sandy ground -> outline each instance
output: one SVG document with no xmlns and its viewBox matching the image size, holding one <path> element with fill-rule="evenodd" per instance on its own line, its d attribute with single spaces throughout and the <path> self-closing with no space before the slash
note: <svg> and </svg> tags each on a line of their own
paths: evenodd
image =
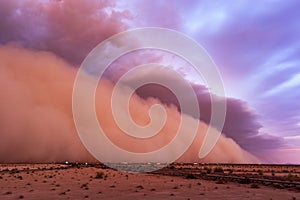
<svg viewBox="0 0 300 200">
<path fill-rule="evenodd" d="M 0 200 L 13 199 L 34 199 L 38 200 L 47 199 L 122 199 L 196 199 L 238 199 L 264 199 L 269 200 L 300 199 L 300 192 L 295 190 L 283 189 L 278 189 L 269 186 L 259 185 L 259 188 L 251 188 L 251 184 L 240 184 L 232 182 L 228 182 L 224 184 L 219 184 L 215 181 L 211 181 L 199 179 L 188 179 L 181 177 L 164 176 L 160 175 L 121 172 L 108 169 L 101 169 L 93 167 L 58 169 L 65 166 L 53 165 L 20 165 L 16 166 L 4 165 L 0 165 Z M 97 172 L 99 177 L 96 178 Z"/>
</svg>

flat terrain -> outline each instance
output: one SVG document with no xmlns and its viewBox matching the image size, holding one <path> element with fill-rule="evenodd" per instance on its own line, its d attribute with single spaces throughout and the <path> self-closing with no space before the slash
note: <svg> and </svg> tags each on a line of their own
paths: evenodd
<svg viewBox="0 0 300 200">
<path fill-rule="evenodd" d="M 128 173 L 109 169 L 99 164 L 92 165 L 80 164 L 38 164 L 0 165 L 0 200 L 11 199 L 92 199 L 202 199 L 265 199 L 270 200 L 281 199 L 300 199 L 300 166 L 292 165 L 250 165 L 208 164 L 196 164 L 173 164 L 161 170 L 151 173 Z"/>
</svg>

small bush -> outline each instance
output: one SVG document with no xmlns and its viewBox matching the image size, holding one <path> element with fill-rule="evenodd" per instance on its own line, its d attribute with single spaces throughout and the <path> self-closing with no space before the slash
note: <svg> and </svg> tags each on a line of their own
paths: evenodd
<svg viewBox="0 0 300 200">
<path fill-rule="evenodd" d="M 258 175 L 262 176 L 263 175 L 263 171 L 261 170 L 259 170 L 257 171 Z"/>
<path fill-rule="evenodd" d="M 95 178 L 98 179 L 103 179 L 104 177 L 104 173 L 102 172 L 96 172 L 96 174 Z"/>
<path fill-rule="evenodd" d="M 289 181 L 293 181 L 296 177 L 296 176 L 290 173 L 289 173 L 287 177 L 287 178 Z"/>
<path fill-rule="evenodd" d="M 225 184 L 225 181 L 221 179 L 220 179 L 216 181 L 216 184 Z"/>
<path fill-rule="evenodd" d="M 253 183 L 253 185 L 252 183 L 250 187 L 255 189 L 259 188 L 259 185 L 255 183 Z"/>
<path fill-rule="evenodd" d="M 188 176 L 187 174 L 185 178 L 188 179 L 197 179 L 197 177 L 193 174 L 188 174 Z"/>
<path fill-rule="evenodd" d="M 212 170 L 211 168 L 207 168 L 206 173 L 209 174 L 213 171 Z"/>
<path fill-rule="evenodd" d="M 202 176 L 203 175 L 207 174 L 207 171 L 201 171 Z"/>
<path fill-rule="evenodd" d="M 172 165 L 168 167 L 170 168 L 168 169 L 174 170 L 176 168 L 174 167 L 176 166 Z"/>
<path fill-rule="evenodd" d="M 238 182 L 242 184 L 250 184 L 251 182 L 249 178 L 247 177 L 244 178 L 239 180 Z"/>
<path fill-rule="evenodd" d="M 83 183 L 80 187 L 80 188 L 87 189 L 88 188 L 88 184 L 86 182 L 84 185 Z"/>
<path fill-rule="evenodd" d="M 275 171 L 273 169 L 271 172 L 272 176 L 275 176 Z"/>
<path fill-rule="evenodd" d="M 217 173 L 224 173 L 224 171 L 222 167 L 216 167 L 215 169 L 214 167 L 214 172 Z"/>
<path fill-rule="evenodd" d="M 278 183 L 274 183 L 273 186 L 278 189 L 284 189 L 285 188 L 284 185 Z"/>
</svg>

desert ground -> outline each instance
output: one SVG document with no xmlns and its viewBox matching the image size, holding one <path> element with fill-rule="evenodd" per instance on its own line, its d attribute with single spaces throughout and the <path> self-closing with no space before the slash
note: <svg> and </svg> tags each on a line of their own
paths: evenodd
<svg viewBox="0 0 300 200">
<path fill-rule="evenodd" d="M 13 199 L 34 199 L 38 200 L 47 199 L 134 199 L 231 199 L 241 200 L 239 199 L 293 200 L 300 199 L 300 166 L 292 165 L 246 165 L 216 164 L 200 164 L 196 163 L 186 164 L 173 164 L 168 166 L 161 170 L 151 173 L 135 173 L 119 171 L 108 168 L 100 164 L 66 164 L 0 164 L 0 200 Z"/>
</svg>

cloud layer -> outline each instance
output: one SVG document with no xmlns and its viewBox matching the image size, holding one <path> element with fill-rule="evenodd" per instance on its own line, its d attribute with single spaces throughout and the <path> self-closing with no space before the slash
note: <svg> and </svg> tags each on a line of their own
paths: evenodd
<svg viewBox="0 0 300 200">
<path fill-rule="evenodd" d="M 50 53 L 32 51 L 17 47 L 9 46 L 1 46 L 0 51 L 1 60 L 0 64 L 1 68 L 1 91 L 0 95 L 1 101 L 0 109 L 1 113 L 0 128 L 1 132 L 0 157 L 0 162 L 4 163 L 11 162 L 61 162 L 66 160 L 71 161 L 95 161 L 92 157 L 85 149 L 81 143 L 77 134 L 73 123 L 71 105 L 72 91 L 76 70 L 62 60 Z M 96 100 L 100 98 L 96 106 L 99 121 L 103 128 L 111 139 L 118 145 L 130 151 L 149 151 L 159 148 L 173 136 L 180 121 L 180 114 L 175 107 L 165 107 L 166 111 L 168 115 L 168 119 L 159 138 L 152 138 L 148 141 L 141 141 L 137 142 L 132 138 L 125 136 L 116 125 L 107 105 L 110 105 L 110 95 L 114 85 L 109 81 L 104 79 L 100 83 L 96 96 Z M 221 136 L 217 144 L 214 149 L 204 161 L 219 162 L 255 162 L 256 158 L 243 150 L 231 139 Z M 148 119 L 148 111 L 153 103 L 159 103 L 159 100 L 151 99 L 146 101 L 135 95 L 132 98 L 131 111 L 133 120 L 137 120 L 141 124 L 147 123 Z M 199 161 L 197 156 L 207 127 L 206 123 L 200 122 L 199 127 L 195 141 L 186 153 L 178 160 L 188 162 Z M 191 118 L 189 123 L 199 123 L 187 115 L 183 117 Z M 124 158 L 112 157 L 112 161 L 119 161 Z M 101 141 L 94 141 L 96 145 L 102 145 Z M 119 115 L 123 112 L 121 108 Z"/>
<path fill-rule="evenodd" d="M 130 18 L 130 13 L 127 11 L 119 11 L 115 10 L 115 3 L 112 1 L 99 1 L 95 0 L 83 1 L 74 1 L 70 0 L 58 1 L 36 1 L 32 0 L 20 1 L 14 0 L 9 2 L 3 1 L 0 2 L 0 24 L 1 30 L 0 39 L 0 43 L 15 42 L 25 47 L 39 50 L 50 51 L 72 63 L 79 65 L 96 44 L 110 36 L 126 29 L 127 25 L 123 22 Z"/>
</svg>

